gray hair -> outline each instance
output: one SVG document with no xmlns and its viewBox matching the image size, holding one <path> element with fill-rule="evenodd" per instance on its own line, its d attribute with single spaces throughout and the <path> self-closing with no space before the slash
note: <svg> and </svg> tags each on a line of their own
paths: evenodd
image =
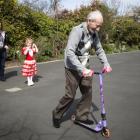
<svg viewBox="0 0 140 140">
<path fill-rule="evenodd" d="M 102 13 L 98 10 L 94 11 L 93 11 L 88 14 L 87 19 L 88 20 L 95 20 L 99 18 L 103 21 L 103 17 Z"/>
</svg>

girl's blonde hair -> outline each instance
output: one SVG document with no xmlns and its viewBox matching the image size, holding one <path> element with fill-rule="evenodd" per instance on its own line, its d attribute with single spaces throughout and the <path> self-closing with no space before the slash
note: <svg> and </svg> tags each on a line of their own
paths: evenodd
<svg viewBox="0 0 140 140">
<path fill-rule="evenodd" d="M 33 43 L 33 39 L 31 38 L 26 38 L 25 42 L 25 46 L 30 42 L 32 45 Z"/>
</svg>

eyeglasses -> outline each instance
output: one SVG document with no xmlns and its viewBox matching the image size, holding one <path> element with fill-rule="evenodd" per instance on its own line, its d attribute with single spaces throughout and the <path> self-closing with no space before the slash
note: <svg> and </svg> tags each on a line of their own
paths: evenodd
<svg viewBox="0 0 140 140">
<path fill-rule="evenodd" d="M 96 28 L 100 28 L 102 25 L 103 24 L 98 24 L 96 20 L 90 19 L 88 21 L 93 23 L 94 21 L 96 24 Z"/>
<path fill-rule="evenodd" d="M 96 20 L 90 19 L 87 20 L 90 22 L 96 22 Z"/>
</svg>

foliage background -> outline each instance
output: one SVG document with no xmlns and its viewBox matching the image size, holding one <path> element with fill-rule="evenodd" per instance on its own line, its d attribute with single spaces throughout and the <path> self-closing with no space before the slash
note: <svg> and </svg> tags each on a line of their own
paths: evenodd
<svg viewBox="0 0 140 140">
<path fill-rule="evenodd" d="M 101 38 L 102 44 L 104 48 L 107 53 L 113 53 L 138 49 L 140 49 L 140 24 L 134 18 L 126 16 L 117 16 L 115 9 L 111 9 L 106 5 L 102 3 L 93 2 L 90 6 L 83 6 L 78 10 L 73 11 L 69 11 L 66 9 L 62 11 L 57 16 L 53 17 L 48 15 L 47 13 L 37 9 L 32 8 L 25 4 L 19 4 L 17 0 L 0 0 L 0 18 L 4 29 L 7 33 L 8 37 L 8 42 L 10 47 L 8 55 L 8 60 L 17 60 L 22 61 L 23 57 L 20 52 L 22 47 L 23 47 L 25 38 L 32 37 L 39 48 L 39 52 L 37 56 L 37 62 L 46 61 L 53 59 L 63 58 L 64 51 L 67 41 L 68 36 L 73 26 L 75 26 L 86 20 L 86 17 L 89 12 L 95 9 L 99 9 L 103 13 L 104 19 L 104 23 L 102 28 L 99 34 Z M 140 8 L 138 8 L 137 11 L 140 15 Z"/>
</svg>

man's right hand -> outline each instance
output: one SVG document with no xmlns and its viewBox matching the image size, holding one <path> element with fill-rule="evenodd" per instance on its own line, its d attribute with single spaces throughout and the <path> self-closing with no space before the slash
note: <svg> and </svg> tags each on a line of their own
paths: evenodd
<svg viewBox="0 0 140 140">
<path fill-rule="evenodd" d="M 93 76 L 94 72 L 93 70 L 85 68 L 82 73 L 82 76 L 85 77 L 89 77 Z"/>
</svg>

